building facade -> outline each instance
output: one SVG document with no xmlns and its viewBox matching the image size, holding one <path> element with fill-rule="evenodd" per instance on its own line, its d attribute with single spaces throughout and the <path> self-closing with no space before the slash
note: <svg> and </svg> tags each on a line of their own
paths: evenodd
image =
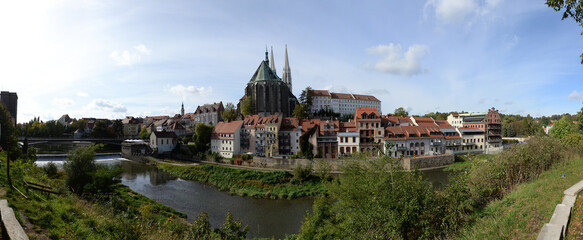
<svg viewBox="0 0 583 240">
<path fill-rule="evenodd" d="M 217 153 L 221 156 L 225 158 L 231 158 L 235 155 L 241 154 L 241 147 L 240 139 L 241 127 L 244 121 L 233 121 L 228 123 L 222 122 L 218 123 L 213 130 L 211 137 L 211 151 Z"/>
<path fill-rule="evenodd" d="M 191 125 L 195 126 L 199 123 L 202 123 L 215 126 L 218 122 L 223 121 L 222 116 L 221 116 L 224 110 L 224 107 L 222 101 L 218 103 L 209 104 L 205 104 L 201 106 L 198 106 L 196 110 L 193 115 L 194 120 L 190 123 L 187 124 L 187 126 L 191 126 Z M 183 119 L 186 120 L 188 119 Z"/>
<path fill-rule="evenodd" d="M 177 146 L 177 137 L 175 133 L 173 132 L 168 132 L 164 131 L 160 132 L 154 131 L 150 136 L 150 146 L 153 150 L 155 152 L 159 154 L 170 152 Z"/>
<path fill-rule="evenodd" d="M 311 112 L 315 113 L 321 110 L 331 110 L 336 113 L 338 113 L 342 116 L 353 115 L 355 114 L 356 108 L 363 107 L 374 107 L 380 115 L 381 112 L 381 101 L 376 98 L 376 97 L 369 95 L 354 94 L 329 92 L 328 90 L 312 90 L 312 105 Z"/>
</svg>

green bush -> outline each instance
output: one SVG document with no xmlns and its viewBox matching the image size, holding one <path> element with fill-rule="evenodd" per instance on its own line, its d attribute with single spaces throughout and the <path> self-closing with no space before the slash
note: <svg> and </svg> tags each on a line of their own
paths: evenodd
<svg viewBox="0 0 583 240">
<path fill-rule="evenodd" d="M 85 185 L 91 183 L 92 179 L 92 175 L 97 169 L 94 159 L 95 155 L 95 146 L 89 147 L 81 147 L 71 150 L 68 155 L 63 167 L 65 171 L 66 175 L 65 184 L 74 192 L 80 194 L 82 193 Z"/>
<path fill-rule="evenodd" d="M 298 163 L 294 168 L 293 171 L 294 179 L 298 180 L 300 183 L 306 180 L 311 176 L 313 168 L 312 165 L 311 161 L 308 165 L 304 166 Z"/>
<path fill-rule="evenodd" d="M 54 178 L 58 176 L 58 169 L 56 164 L 52 162 L 50 162 L 42 168 L 45 172 L 49 178 Z"/>
</svg>

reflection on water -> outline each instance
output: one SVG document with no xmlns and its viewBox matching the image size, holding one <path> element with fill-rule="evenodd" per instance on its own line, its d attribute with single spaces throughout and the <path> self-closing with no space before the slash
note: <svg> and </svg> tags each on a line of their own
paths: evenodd
<svg viewBox="0 0 583 240">
<path fill-rule="evenodd" d="M 313 199 L 276 200 L 270 199 L 257 199 L 232 195 L 217 190 L 213 187 L 191 181 L 186 181 L 168 174 L 154 167 L 121 158 L 102 159 L 98 156 L 95 160 L 100 164 L 110 165 L 119 164 L 124 171 L 122 175 L 122 184 L 129 186 L 132 190 L 177 210 L 187 214 L 190 221 L 194 220 L 200 212 L 208 212 L 209 220 L 213 227 L 220 227 L 226 218 L 227 212 L 230 211 L 235 219 L 239 219 L 251 228 L 247 237 L 269 237 L 283 238 L 287 234 L 297 233 L 306 213 L 311 210 Z M 60 167 L 66 156 L 62 156 L 60 159 L 56 157 L 46 158 L 41 157 L 36 163 L 40 166 L 46 165 L 48 161 L 53 161 Z"/>
</svg>

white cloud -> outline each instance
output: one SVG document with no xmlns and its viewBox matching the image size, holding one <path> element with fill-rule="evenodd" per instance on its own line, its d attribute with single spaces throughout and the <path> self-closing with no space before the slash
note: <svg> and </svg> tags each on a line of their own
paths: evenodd
<svg viewBox="0 0 583 240">
<path fill-rule="evenodd" d="M 139 52 L 146 55 L 149 55 L 151 51 L 147 48 L 146 47 L 145 45 L 141 44 L 142 45 L 135 46 L 134 49 L 135 49 Z"/>
<path fill-rule="evenodd" d="M 75 103 L 72 99 L 66 98 L 54 98 L 53 101 L 53 105 L 57 106 L 58 107 L 69 107 L 75 104 Z"/>
<path fill-rule="evenodd" d="M 86 108 L 92 110 L 102 111 L 109 112 L 122 113 L 127 112 L 127 108 L 119 103 L 115 103 L 110 100 L 102 99 L 95 99 L 90 103 L 88 104 Z"/>
<path fill-rule="evenodd" d="M 583 94 L 575 90 L 568 96 L 569 101 L 570 100 L 573 101 L 577 101 L 583 99 Z"/>
<path fill-rule="evenodd" d="M 148 55 L 152 52 L 144 45 L 142 44 L 134 47 L 134 51 L 123 50 L 121 52 L 117 50 L 114 51 L 109 55 L 111 59 L 115 61 L 118 65 L 125 66 L 131 66 L 141 61 L 143 55 Z"/>
<path fill-rule="evenodd" d="M 376 63 L 374 64 L 373 68 L 378 71 L 397 75 L 410 76 L 422 73 L 426 71 L 421 65 L 421 61 L 429 51 L 429 47 L 425 45 L 411 45 L 403 55 L 402 48 L 399 44 L 390 43 L 389 45 L 380 45 L 367 49 L 368 53 L 381 55 L 381 59 Z"/>
<path fill-rule="evenodd" d="M 184 98 L 187 96 L 191 95 L 196 96 L 207 96 L 211 94 L 213 89 L 211 88 L 213 87 L 205 87 L 185 86 L 184 86 L 180 84 L 170 88 L 170 92 L 176 95 L 180 96 Z"/>
<path fill-rule="evenodd" d="M 80 97 L 87 97 L 90 95 L 88 93 L 84 92 L 77 92 L 76 95 Z"/>
<path fill-rule="evenodd" d="M 478 6 L 474 0 L 429 0 L 425 5 L 425 9 L 432 5 L 435 9 L 435 15 L 437 18 L 439 20 L 446 23 L 460 23 L 465 20 L 468 15 L 477 10 Z"/>
<path fill-rule="evenodd" d="M 342 93 L 349 93 L 353 92 L 351 91 L 347 88 L 344 86 L 338 86 L 328 85 L 324 87 L 324 90 L 327 90 L 331 92 Z"/>
</svg>

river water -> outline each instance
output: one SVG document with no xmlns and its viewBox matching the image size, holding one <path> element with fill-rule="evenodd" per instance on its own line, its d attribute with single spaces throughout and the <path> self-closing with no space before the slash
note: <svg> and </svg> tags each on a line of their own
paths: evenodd
<svg viewBox="0 0 583 240">
<path fill-rule="evenodd" d="M 217 190 L 213 187 L 196 182 L 184 180 L 165 173 L 155 167 L 121 158 L 119 154 L 96 155 L 96 162 L 100 164 L 113 165 L 119 164 L 124 171 L 122 175 L 122 184 L 129 186 L 132 190 L 181 212 L 186 213 L 190 221 L 194 220 L 200 212 L 208 212 L 209 220 L 213 227 L 220 227 L 226 218 L 227 210 L 231 212 L 234 218 L 242 221 L 244 225 L 248 225 L 251 229 L 246 237 L 268 237 L 283 238 L 287 234 L 293 234 L 298 232 L 306 212 L 311 210 L 313 199 L 308 198 L 289 200 L 257 199 L 233 195 Z M 61 167 L 66 155 L 58 156 L 40 156 L 36 163 L 41 167 L 52 161 Z"/>
</svg>

